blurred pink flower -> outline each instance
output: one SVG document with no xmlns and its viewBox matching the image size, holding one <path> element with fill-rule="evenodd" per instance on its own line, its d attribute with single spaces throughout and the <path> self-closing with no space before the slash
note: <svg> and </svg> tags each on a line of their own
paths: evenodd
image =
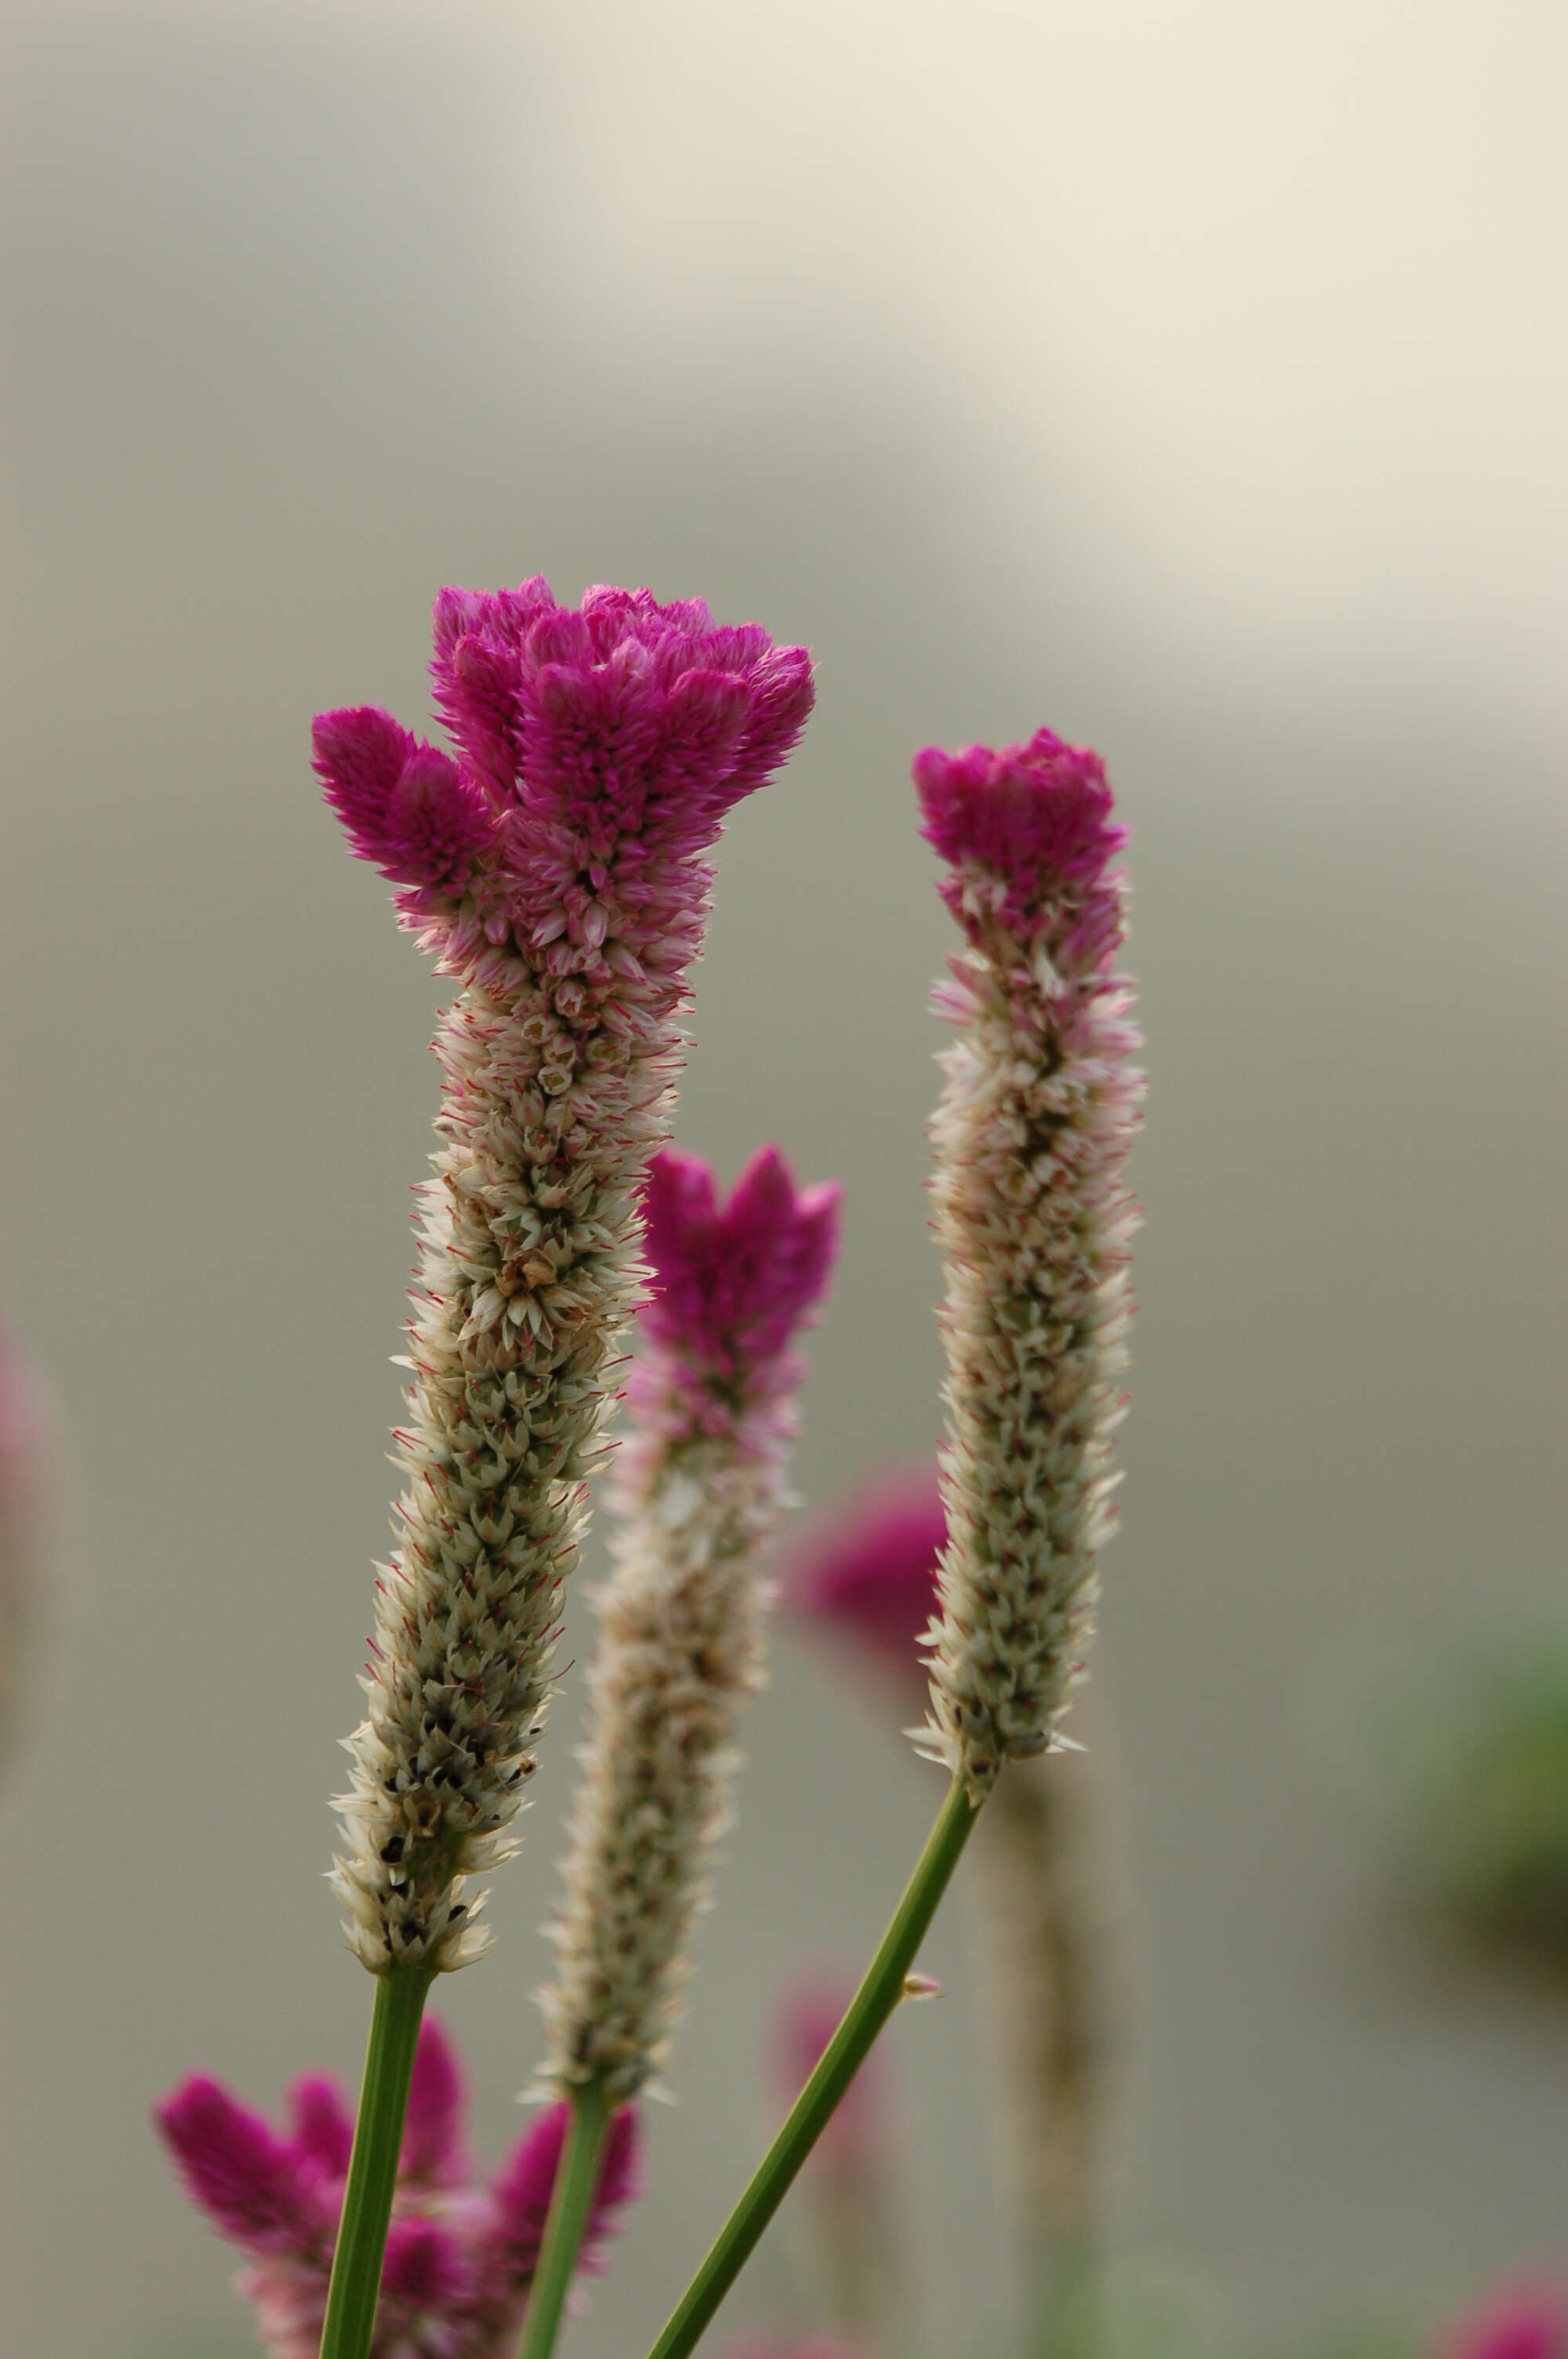
<svg viewBox="0 0 1568 2359">
<path fill-rule="evenodd" d="M 436 2017 L 420 2028 L 372 2359 L 509 2359 L 535 2267 L 567 2125 L 568 2106 L 557 2103 L 539 2114 L 488 2185 L 470 2180 L 463 2142 L 464 2088 L 459 2058 Z M 326 2076 L 305 2075 L 288 2091 L 288 2133 L 282 2135 L 205 2075 L 192 2075 L 157 2109 L 156 2122 L 194 2201 L 248 2262 L 237 2283 L 255 2308 L 263 2346 L 276 2359 L 316 2359 L 352 2135 L 352 2118 L 341 2091 Z M 628 2106 L 612 2124 L 579 2267 L 598 2271 L 621 2208 L 638 2192 L 635 2112 Z"/>
<path fill-rule="evenodd" d="M 1568 2292 L 1539 2283 L 1520 2283 L 1501 2289 L 1450 2329 L 1439 2346 L 1440 2359 L 1568 2359 Z"/>
<path fill-rule="evenodd" d="M 788 2337 L 768 2337 L 729 2346 L 724 2359 L 857 2359 L 856 2346 L 834 2336 L 814 2334 L 803 2340 Z"/>
<path fill-rule="evenodd" d="M 49 1405 L 4 1322 L 0 1322 L 0 1746 L 8 1736 L 23 1680 L 27 1629 L 31 1615 L 31 1593 L 49 1473 L 51 1420 Z"/>
<path fill-rule="evenodd" d="M 819 1970 L 796 1979 L 780 1995 L 774 2016 L 774 2048 L 779 2098 L 785 2105 L 792 2104 L 826 2049 L 855 1992 L 855 1980 Z M 863 2180 L 880 2169 L 886 2135 L 886 2093 L 881 2051 L 874 2049 L 854 2078 L 815 2147 L 807 2168 Z"/>
<path fill-rule="evenodd" d="M 793 1550 L 784 1572 L 784 1593 L 790 1610 L 843 1642 L 853 1655 L 908 1684 L 912 1710 L 925 1692 L 926 1672 L 918 1647 L 936 1604 L 936 1565 L 946 1530 L 935 1461 L 918 1462 L 869 1481 L 840 1504 L 814 1517 L 801 1543 Z"/>
<path fill-rule="evenodd" d="M 708 1386 L 767 1375 L 803 1321 L 819 1307 L 837 1250 L 841 1185 L 829 1181 L 797 1192 L 788 1165 L 777 1147 L 769 1144 L 752 1156 L 725 1203 L 719 1203 L 714 1170 L 698 1157 L 666 1147 L 651 1163 L 643 1207 L 653 1284 L 639 1323 L 639 1335 Z"/>
</svg>

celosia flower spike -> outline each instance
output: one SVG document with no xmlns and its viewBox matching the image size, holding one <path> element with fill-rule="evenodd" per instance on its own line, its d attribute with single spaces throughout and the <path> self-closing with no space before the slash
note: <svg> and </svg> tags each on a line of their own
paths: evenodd
<svg viewBox="0 0 1568 2359">
<path fill-rule="evenodd" d="M 351 1740 L 351 1790 L 339 1804 L 346 1842 L 333 1875 L 351 1944 L 368 1969 L 458 1967 L 485 1945 L 462 1884 L 506 1856 L 549 1691 L 563 1582 L 576 1562 L 611 1364 L 640 1279 L 638 1199 L 649 1157 L 667 1128 L 689 964 L 700 950 L 711 871 L 703 859 L 727 810 L 784 759 L 811 709 L 811 670 L 804 649 L 775 649 L 762 630 L 717 628 L 700 601 L 660 606 L 648 592 L 597 588 L 566 610 L 538 579 L 512 592 L 442 592 L 435 608 L 435 694 L 456 743 L 455 759 L 364 706 L 319 717 L 314 763 L 355 852 L 396 884 L 398 910 L 462 987 L 437 1031 L 444 1083 L 433 1179 L 422 1189 L 406 1421 L 395 1439 L 406 1485 L 395 1525 L 398 1546 L 378 1586 L 366 1718 Z"/>
<path fill-rule="evenodd" d="M 470 2183 L 463 2158 L 462 2077 L 455 2050 L 437 2022 L 427 2018 L 420 2031 L 415 2100 L 406 2124 L 371 2359 L 511 2359 L 533 2279 L 568 2121 L 564 2102 L 543 2110 L 488 2185 Z M 317 2359 L 352 2125 L 335 2082 L 310 2074 L 288 2093 L 292 2135 L 286 2138 L 204 2075 L 189 2078 L 157 2110 L 157 2124 L 196 2204 L 247 2260 L 238 2284 L 255 2309 L 262 2345 L 273 2359 Z M 578 2267 L 585 2273 L 600 2272 L 621 2211 L 638 2190 L 636 2112 L 628 2106 L 611 2122 Z"/>
<path fill-rule="evenodd" d="M 1024 747 L 921 752 L 913 766 L 927 836 L 950 867 L 940 890 L 968 940 L 935 1004 L 960 1030 L 943 1060 L 946 1083 L 934 1125 L 935 1227 L 945 1263 L 947 1435 L 942 1463 L 947 1536 L 940 1570 L 941 1616 L 932 1630 L 932 1719 L 923 1742 L 981 1798 L 1008 1760 L 1045 1751 L 1080 1673 L 1097 1590 L 1096 1557 L 1110 1526 L 1108 1460 L 1129 1313 L 1129 1243 L 1137 1215 L 1120 1178 L 1141 1094 L 1128 984 L 1113 969 L 1124 935 L 1124 878 L 1109 864 L 1125 840 L 1099 759 L 1043 730 Z"/>
<path fill-rule="evenodd" d="M 600 1602 L 600 1645 L 589 1678 L 590 1733 L 568 1858 L 564 1906 L 552 1930 L 558 1979 L 543 1995 L 554 2081 L 566 2087 L 598 2079 L 615 2095 L 633 2094 L 659 2067 L 675 2017 L 691 1923 L 705 1897 L 711 1849 L 727 1816 L 738 1715 L 762 1679 L 761 1551 L 787 1503 L 784 1476 L 803 1365 L 790 1346 L 824 1296 L 837 1244 L 838 1189 L 798 1190 L 776 1149 L 756 1155 L 724 1205 L 705 1164 L 666 1150 L 652 1166 L 645 1205 L 654 1295 L 640 1322 L 640 1351 L 628 1388 L 632 1428 L 618 1454 L 612 1575 Z"/>
</svg>

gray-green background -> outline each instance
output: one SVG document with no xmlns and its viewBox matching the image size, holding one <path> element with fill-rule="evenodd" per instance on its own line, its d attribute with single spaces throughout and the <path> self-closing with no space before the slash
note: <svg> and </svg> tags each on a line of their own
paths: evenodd
<svg viewBox="0 0 1568 2359">
<path fill-rule="evenodd" d="M 1122 2204 L 1125 2232 L 1224 2284 L 1238 2315 L 1282 2332 L 1365 2294 L 1465 2287 L 1518 2255 L 1567 2254 L 1568 2009 L 1558 1997 L 1437 1975 L 1386 1932 L 1372 1837 L 1330 1733 L 1347 1683 L 1491 1625 L 1561 1628 L 1560 746 L 1564 516 L 1560 10 L 1385 0 L 1046 0 L 1035 6 L 288 5 L 13 8 L 6 37 L 8 549 L 2 1301 L 60 1399 L 65 1476 L 25 1745 L 2 1796 L 5 2352 L 131 2359 L 245 2347 L 226 2254 L 175 2194 L 146 2110 L 187 2067 L 214 2068 L 259 2103 L 310 2061 L 356 2070 L 368 1996 L 320 1880 L 386 1505 L 407 1206 L 434 1100 L 433 984 L 319 804 L 306 760 L 314 708 L 373 698 L 421 720 L 427 602 L 438 582 L 643 581 L 814 646 L 820 704 L 799 757 L 727 839 L 680 1135 L 730 1171 L 762 1136 L 849 1186 L 846 1258 L 807 1398 L 801 1485 L 812 1499 L 932 1438 L 938 1368 L 922 1185 L 936 1030 L 923 1004 L 947 942 L 906 780 L 913 746 L 1056 728 L 1102 747 L 1135 825 L 1136 942 L 1154 1087 L 1137 1182 L 1148 1208 L 1123 1538 L 1109 1559 L 1097 1680 L 1115 1745 L 1137 1966 Z M 756 2057 L 772 1987 L 793 1960 L 865 1951 L 935 1799 L 932 1781 L 843 1682 L 783 1639 L 674 2077 L 680 2103 L 652 2120 L 653 2188 L 572 2352 L 638 2352 L 754 2150 L 766 2109 Z M 1013 2299 L 991 2196 L 959 1911 L 931 1943 L 948 1998 L 898 2025 L 906 2179 L 935 2349 L 972 2349 Z M 497 1883 L 497 1952 L 443 1995 L 483 2079 L 479 2136 L 497 2152 L 528 2069 L 575 1697 L 557 1711 L 524 1856 Z M 788 2305 L 787 2238 L 737 2294 L 737 2327 Z"/>
</svg>

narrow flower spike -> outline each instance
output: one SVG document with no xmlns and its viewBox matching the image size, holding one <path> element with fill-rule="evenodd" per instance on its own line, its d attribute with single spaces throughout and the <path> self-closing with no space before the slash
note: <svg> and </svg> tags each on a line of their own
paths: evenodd
<svg viewBox="0 0 1568 2359">
<path fill-rule="evenodd" d="M 549 1693 L 564 1581 L 577 1560 L 611 1364 L 640 1279 L 637 1201 L 648 1158 L 667 1129 L 689 965 L 700 948 L 712 872 L 704 860 L 727 810 L 784 761 L 813 701 L 805 650 L 777 649 L 759 628 L 718 628 L 699 601 L 660 606 L 646 591 L 589 590 L 579 609 L 561 608 L 539 578 L 511 592 L 442 592 L 435 608 L 435 695 L 457 745 L 454 759 L 371 707 L 325 713 L 314 724 L 315 766 L 354 852 L 396 884 L 399 913 L 461 987 L 435 1039 L 444 1078 L 433 1178 L 421 1191 L 406 1422 L 395 1438 L 405 1487 L 394 1524 L 398 1546 L 379 1583 L 365 1719 L 348 1743 L 353 1764 L 333 1881 L 351 1945 L 371 1971 L 461 1966 L 486 1945 L 463 1884 L 506 1856 Z"/>
<path fill-rule="evenodd" d="M 824 1297 L 836 1248 L 838 1191 L 833 1185 L 799 1191 L 775 1148 L 754 1156 L 725 1206 L 718 1202 L 712 1172 L 697 1159 L 665 1151 L 652 1166 L 645 1209 L 654 1294 L 640 1322 L 642 1350 L 628 1388 L 633 1427 L 619 1453 L 613 1571 L 600 1603 L 600 1644 L 589 1679 L 589 1736 L 566 1868 L 566 1897 L 552 1931 L 558 1977 L 543 1996 L 554 2081 L 564 2087 L 599 2080 L 617 2097 L 633 2094 L 659 2067 L 676 2016 L 691 1922 L 706 1897 L 709 1855 L 728 1814 L 738 1715 L 763 1677 L 759 1555 L 787 1503 L 784 1474 L 803 1366 L 790 1344 Z"/>
<path fill-rule="evenodd" d="M 932 1627 L 932 1717 L 921 1741 L 981 1799 L 1008 1760 L 1046 1751 L 1080 1674 L 1098 1586 L 1096 1556 L 1110 1527 L 1109 1437 L 1121 1414 L 1115 1381 L 1126 1362 L 1129 1244 L 1137 1215 L 1120 1180 L 1142 1087 L 1127 1060 L 1138 1044 L 1127 984 L 1113 970 L 1124 934 L 1125 880 L 1109 864 L 1125 841 L 1098 757 L 1041 730 L 1026 747 L 921 752 L 913 766 L 927 837 L 950 867 L 940 891 L 968 940 L 935 1003 L 961 1029 L 942 1060 L 946 1082 L 934 1123 L 935 1227 L 945 1263 L 947 1435 L 942 1463 L 948 1537 L 940 1569 L 941 1617 Z"/>
<path fill-rule="evenodd" d="M 412 2102 L 405 2129 L 371 2359 L 511 2359 L 532 2283 L 568 2120 L 562 2102 L 542 2111 L 488 2185 L 471 2182 L 463 2156 L 461 2071 L 454 2049 L 437 2021 L 427 2018 L 421 2028 Z M 349 2155 L 351 2122 L 335 2082 L 314 2074 L 297 2082 L 288 2094 L 292 2136 L 284 2137 L 205 2076 L 191 2076 L 156 2112 L 157 2124 L 196 2204 L 247 2260 L 238 2286 L 254 2308 L 262 2346 L 275 2359 L 317 2359 Z M 638 2191 L 635 2109 L 624 2108 L 611 2125 L 579 2267 L 599 2272 L 621 2210 Z"/>
</svg>

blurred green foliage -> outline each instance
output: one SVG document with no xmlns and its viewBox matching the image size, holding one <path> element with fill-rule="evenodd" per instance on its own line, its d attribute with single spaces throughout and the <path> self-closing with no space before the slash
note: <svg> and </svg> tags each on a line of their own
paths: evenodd
<svg viewBox="0 0 1568 2359">
<path fill-rule="evenodd" d="M 1568 1966 L 1568 1646 L 1554 1642 L 1472 1668 L 1463 1684 L 1411 1720 L 1399 1747 L 1402 1837 L 1407 1872 L 1420 1893 L 1465 1927 L 1488 1939 L 1524 1947 Z"/>
</svg>

